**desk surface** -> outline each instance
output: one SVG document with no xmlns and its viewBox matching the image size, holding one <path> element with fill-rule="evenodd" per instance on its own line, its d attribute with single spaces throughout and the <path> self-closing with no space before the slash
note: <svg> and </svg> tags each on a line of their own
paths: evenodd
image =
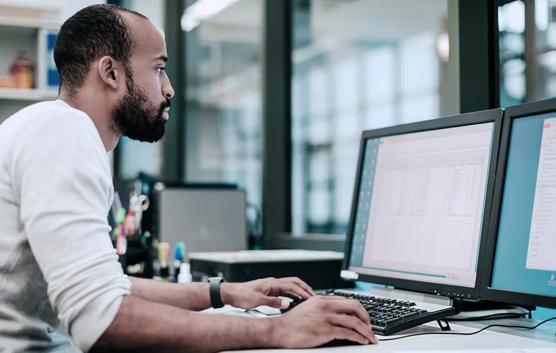
<svg viewBox="0 0 556 353">
<path fill-rule="evenodd" d="M 431 352 L 437 353 L 441 352 L 460 353 L 474 352 L 495 353 L 556 353 L 556 323 L 548 322 L 534 330 L 526 330 L 503 328 L 490 328 L 478 334 L 469 336 L 453 335 L 429 335 L 419 336 L 390 341 L 385 341 L 375 345 L 357 346 L 327 347 L 315 349 L 284 349 L 244 350 L 239 352 L 261 353 L 286 352 L 296 353 L 313 352 L 372 352 L 376 353 L 391 352 L 413 352 L 420 351 L 420 353 Z M 473 332 L 489 324 L 523 325 L 532 326 L 540 321 L 521 319 L 504 320 L 477 322 L 466 322 L 450 323 L 453 332 Z M 414 333 L 427 332 L 437 332 L 441 331 L 435 323 L 430 323 L 413 329 L 404 331 L 401 336 Z M 378 336 L 380 340 L 397 336 L 397 335 L 391 336 Z M 233 313 L 228 310 L 228 314 Z"/>
</svg>

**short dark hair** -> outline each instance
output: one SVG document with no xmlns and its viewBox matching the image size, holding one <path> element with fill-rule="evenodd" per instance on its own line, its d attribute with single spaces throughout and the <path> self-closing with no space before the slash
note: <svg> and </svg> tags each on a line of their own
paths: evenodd
<svg viewBox="0 0 556 353">
<path fill-rule="evenodd" d="M 60 85 L 72 94 L 83 85 L 86 76 L 90 68 L 91 63 L 102 56 L 110 56 L 126 65 L 131 54 L 133 46 L 133 39 L 129 28 L 120 12 L 126 12 L 147 18 L 139 13 L 113 5 L 99 4 L 83 8 L 64 22 L 57 36 L 54 52 L 54 60 L 60 76 Z"/>
</svg>

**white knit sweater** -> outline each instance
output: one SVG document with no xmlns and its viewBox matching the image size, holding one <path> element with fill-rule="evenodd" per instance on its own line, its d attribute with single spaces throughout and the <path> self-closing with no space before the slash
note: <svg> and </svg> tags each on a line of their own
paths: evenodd
<svg viewBox="0 0 556 353">
<path fill-rule="evenodd" d="M 50 352 L 87 351 L 106 329 L 118 311 L 122 298 L 130 292 L 130 281 L 123 273 L 108 235 L 110 228 L 107 222 L 107 216 L 113 197 L 113 189 L 108 158 L 97 130 L 89 116 L 60 100 L 32 105 L 16 113 L 0 125 L 0 347 L 9 352 L 33 351 Z"/>
</svg>

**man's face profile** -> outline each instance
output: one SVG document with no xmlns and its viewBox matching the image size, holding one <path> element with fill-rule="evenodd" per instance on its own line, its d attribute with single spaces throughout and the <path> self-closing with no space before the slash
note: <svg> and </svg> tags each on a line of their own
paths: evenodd
<svg viewBox="0 0 556 353">
<path fill-rule="evenodd" d="M 159 140 L 164 136 L 166 122 L 169 117 L 170 98 L 175 95 L 165 71 L 165 65 L 167 58 L 166 46 L 162 35 L 149 21 L 135 16 L 124 15 L 133 39 L 133 48 L 128 60 L 123 63 L 125 78 L 125 92 L 112 111 L 112 115 L 114 126 L 121 134 L 135 140 L 147 142 L 154 142 Z"/>
<path fill-rule="evenodd" d="M 136 85 L 131 72 L 127 68 L 126 93 L 112 113 L 115 125 L 122 134 L 132 139 L 147 142 L 154 142 L 159 140 L 163 137 L 165 130 L 165 125 L 167 120 L 163 115 L 166 108 L 170 107 L 170 100 L 166 99 L 158 105 L 151 103 L 144 92 Z"/>
</svg>

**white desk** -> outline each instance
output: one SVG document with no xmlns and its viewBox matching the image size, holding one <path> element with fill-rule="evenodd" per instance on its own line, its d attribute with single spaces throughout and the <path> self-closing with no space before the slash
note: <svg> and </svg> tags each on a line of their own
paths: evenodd
<svg viewBox="0 0 556 353">
<path fill-rule="evenodd" d="M 262 353 L 284 353 L 289 352 L 293 353 L 316 352 L 371 352 L 375 353 L 396 352 L 411 352 L 420 351 L 425 352 L 470 353 L 474 352 L 493 353 L 556 353 L 556 324 L 554 321 L 546 323 L 534 330 L 525 330 L 502 328 L 490 328 L 473 336 L 447 335 L 427 335 L 382 342 L 376 345 L 328 347 L 313 349 L 266 349 L 244 350 L 239 352 Z M 453 332 L 472 332 L 483 327 L 487 324 L 493 323 L 531 326 L 540 321 L 522 319 L 520 320 L 515 319 L 511 320 L 505 320 L 478 322 L 468 322 L 450 323 Z M 402 335 L 421 332 L 436 332 L 440 331 L 435 322 L 410 330 L 404 331 Z M 388 338 L 397 336 L 376 336 L 380 338 Z M 231 315 L 231 311 L 225 312 Z M 224 311 L 214 311 L 220 313 Z M 532 350 L 540 350 L 536 352 Z"/>
</svg>

